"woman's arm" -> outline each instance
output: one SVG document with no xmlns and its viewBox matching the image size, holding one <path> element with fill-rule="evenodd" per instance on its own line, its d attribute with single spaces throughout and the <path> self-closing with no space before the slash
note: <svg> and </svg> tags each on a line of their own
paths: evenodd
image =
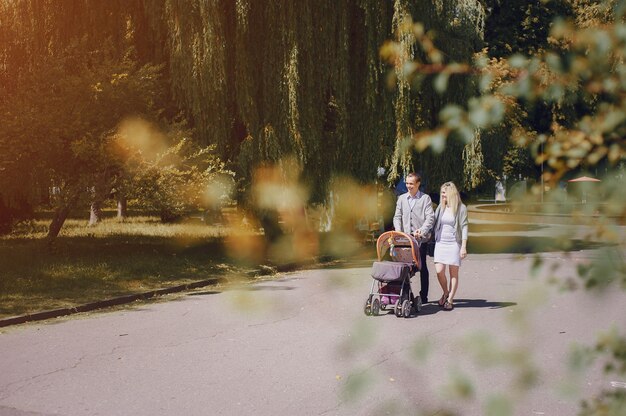
<svg viewBox="0 0 626 416">
<path fill-rule="evenodd" d="M 436 208 L 435 210 L 433 219 L 434 219 L 431 231 L 430 231 L 432 235 L 436 237 L 436 232 L 437 234 L 440 218 L 441 204 L 439 204 Z"/>
<path fill-rule="evenodd" d="M 463 260 L 467 255 L 466 243 L 468 236 L 468 227 L 469 223 L 468 219 L 467 208 L 464 204 L 461 204 L 459 215 L 459 219 L 461 227 L 461 243 L 460 256 Z"/>
</svg>

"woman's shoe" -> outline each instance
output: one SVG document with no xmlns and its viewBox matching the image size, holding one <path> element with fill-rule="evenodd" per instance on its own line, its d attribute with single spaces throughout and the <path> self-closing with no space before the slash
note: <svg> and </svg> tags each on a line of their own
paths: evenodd
<svg viewBox="0 0 626 416">
<path fill-rule="evenodd" d="M 438 304 L 440 307 L 444 307 L 444 306 L 447 301 L 448 294 L 444 293 L 440 299 L 439 298 Z"/>
<path fill-rule="evenodd" d="M 446 301 L 443 306 L 443 309 L 447 311 L 452 311 L 454 308 L 453 303 Z"/>
</svg>

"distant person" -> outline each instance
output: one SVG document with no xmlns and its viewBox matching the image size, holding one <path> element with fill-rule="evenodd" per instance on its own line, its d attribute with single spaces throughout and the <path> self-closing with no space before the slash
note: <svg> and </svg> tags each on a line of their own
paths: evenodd
<svg viewBox="0 0 626 416">
<path fill-rule="evenodd" d="M 407 192 L 399 196 L 397 200 L 395 213 L 393 221 L 395 230 L 413 235 L 420 243 L 420 290 L 419 295 L 423 304 L 428 302 L 429 280 L 429 274 L 426 261 L 427 249 L 425 242 L 429 239 L 431 230 L 434 223 L 434 215 L 430 196 L 420 191 L 421 175 L 415 173 L 411 173 L 406 176 L 405 181 Z"/>
<path fill-rule="evenodd" d="M 434 261 L 437 275 L 443 294 L 438 303 L 445 310 L 451 311 L 454 307 L 454 297 L 457 291 L 461 261 L 467 256 L 466 244 L 468 236 L 468 219 L 467 208 L 462 202 L 458 191 L 453 182 L 446 182 L 441 186 L 440 195 L 440 203 L 435 212 L 435 222 L 434 226 L 435 240 Z M 449 285 L 446 275 L 445 267 L 448 266 L 450 278 Z"/>
<path fill-rule="evenodd" d="M 381 210 L 382 214 L 384 231 L 389 231 L 394 230 L 393 221 L 393 217 L 395 213 L 395 205 L 397 201 L 397 197 L 394 192 L 394 188 L 390 186 L 388 187 L 381 187 L 380 193 L 382 197 L 381 200 Z"/>
<path fill-rule="evenodd" d="M 505 188 L 502 181 L 498 178 L 495 185 L 495 199 L 494 197 L 495 202 L 506 202 L 506 193 Z"/>
<path fill-rule="evenodd" d="M 405 182 L 405 178 L 403 175 L 398 181 L 394 188 L 394 190 L 396 197 L 398 197 L 403 194 L 408 192 L 408 190 Z"/>
</svg>

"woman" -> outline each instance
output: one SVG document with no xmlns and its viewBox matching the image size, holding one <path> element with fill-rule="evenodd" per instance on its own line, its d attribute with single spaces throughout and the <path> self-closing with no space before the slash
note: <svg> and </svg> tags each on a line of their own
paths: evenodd
<svg viewBox="0 0 626 416">
<path fill-rule="evenodd" d="M 451 311 L 454 307 L 454 299 L 458 286 L 459 269 L 461 264 L 461 260 L 467 256 L 466 245 L 468 234 L 468 219 L 467 208 L 462 202 L 456 186 L 451 182 L 446 182 L 440 188 L 440 203 L 435 212 L 435 239 L 434 262 L 438 279 L 443 291 L 443 295 L 437 303 L 446 310 Z M 446 277 L 445 268 L 447 264 L 450 277 L 449 285 Z"/>
</svg>

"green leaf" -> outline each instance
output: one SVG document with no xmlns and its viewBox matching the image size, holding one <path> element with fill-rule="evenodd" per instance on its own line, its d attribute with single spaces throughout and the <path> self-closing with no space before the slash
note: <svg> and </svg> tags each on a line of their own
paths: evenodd
<svg viewBox="0 0 626 416">
<path fill-rule="evenodd" d="M 435 77 L 434 82 L 434 86 L 435 90 L 439 93 L 443 93 L 447 90 L 449 78 L 449 74 L 445 73 L 441 73 Z"/>
<path fill-rule="evenodd" d="M 441 132 L 437 132 L 429 137 L 429 141 L 432 151 L 436 153 L 440 153 L 444 151 L 445 150 L 446 140 L 446 135 Z"/>
<path fill-rule="evenodd" d="M 471 378 L 464 374 L 459 371 L 453 371 L 450 377 L 450 382 L 447 387 L 448 393 L 454 397 L 460 399 L 469 399 L 474 397 L 475 391 Z"/>
<path fill-rule="evenodd" d="M 524 68 L 527 64 L 527 58 L 521 55 L 517 54 L 512 56 L 508 59 L 509 64 L 512 68 L 516 68 L 519 69 Z"/>
<path fill-rule="evenodd" d="M 511 400 L 507 397 L 501 395 L 497 395 L 489 398 L 486 405 L 485 415 L 490 416 L 507 416 L 513 414 L 513 406 Z"/>
<path fill-rule="evenodd" d="M 342 392 L 344 397 L 347 401 L 351 401 L 355 400 L 359 397 L 366 392 L 373 380 L 371 376 L 369 375 L 367 370 L 357 372 L 353 372 L 348 378 L 345 384 Z"/>
<path fill-rule="evenodd" d="M 475 107 L 470 109 L 469 116 L 470 121 L 475 125 L 479 127 L 486 126 L 489 121 L 489 113 L 488 109 L 484 106 L 473 106 Z"/>
</svg>

